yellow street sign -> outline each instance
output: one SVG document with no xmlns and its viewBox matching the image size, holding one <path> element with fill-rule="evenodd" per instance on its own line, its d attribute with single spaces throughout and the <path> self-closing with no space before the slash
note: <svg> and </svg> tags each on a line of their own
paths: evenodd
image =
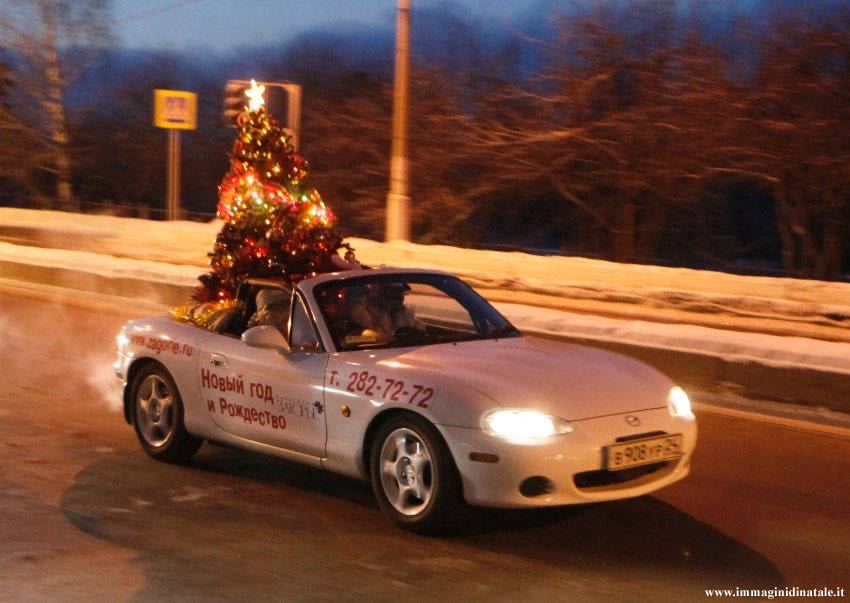
<svg viewBox="0 0 850 603">
<path fill-rule="evenodd" d="M 191 92 L 156 89 L 154 96 L 154 126 L 162 128 L 192 130 L 196 129 L 197 113 L 197 95 Z"/>
</svg>

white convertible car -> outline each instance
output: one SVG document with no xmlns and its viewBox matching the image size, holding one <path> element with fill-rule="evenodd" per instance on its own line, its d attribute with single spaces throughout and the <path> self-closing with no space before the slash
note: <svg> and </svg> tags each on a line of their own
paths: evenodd
<svg viewBox="0 0 850 603">
<path fill-rule="evenodd" d="M 303 280 L 293 289 L 272 280 L 249 280 L 240 287 L 235 306 L 206 322 L 163 316 L 130 321 L 120 331 L 115 372 L 124 384 L 125 418 L 134 428 L 143 449 L 156 460 L 184 462 L 206 441 L 272 455 L 370 481 L 380 507 L 398 524 L 414 531 L 435 532 L 446 528 L 466 504 L 495 507 L 536 507 L 621 499 L 645 494 L 686 477 L 698 433 L 687 394 L 655 369 L 632 359 L 597 349 L 523 336 L 492 306 L 460 279 L 439 271 L 381 269 L 329 274 Z M 276 320 L 264 305 L 273 298 L 285 303 Z"/>
</svg>

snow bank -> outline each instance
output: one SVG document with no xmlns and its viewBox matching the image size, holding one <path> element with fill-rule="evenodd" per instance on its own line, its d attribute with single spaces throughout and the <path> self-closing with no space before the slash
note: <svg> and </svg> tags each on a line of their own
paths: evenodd
<svg viewBox="0 0 850 603">
<path fill-rule="evenodd" d="M 475 250 L 439 245 L 421 245 L 403 242 L 387 243 L 351 238 L 359 259 L 370 266 L 388 265 L 443 269 L 460 275 L 478 287 L 501 291 L 500 299 L 505 300 L 505 292 L 548 297 L 530 303 L 574 311 L 611 316 L 625 316 L 659 322 L 686 322 L 730 329 L 801 335 L 830 340 L 850 341 L 850 284 L 786 278 L 754 277 L 688 269 L 626 264 L 572 257 L 538 256 L 524 253 Z M 109 257 L 168 264 L 164 267 L 141 263 L 131 268 L 158 280 L 166 273 L 183 282 L 189 274 L 200 275 L 207 267 L 207 256 L 222 223 L 167 222 L 0 207 L 0 239 L 35 246 L 97 254 L 103 258 L 49 255 L 35 256 L 6 247 L 0 251 L 0 258 L 32 256 L 37 261 L 93 265 L 98 272 L 109 272 Z"/>
</svg>

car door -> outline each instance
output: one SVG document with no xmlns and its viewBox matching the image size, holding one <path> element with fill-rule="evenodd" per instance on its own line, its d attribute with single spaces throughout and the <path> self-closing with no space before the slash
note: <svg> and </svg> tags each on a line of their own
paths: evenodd
<svg viewBox="0 0 850 603">
<path fill-rule="evenodd" d="M 328 357 L 315 334 L 315 328 L 300 296 L 294 295 L 290 318 L 290 351 L 286 351 L 248 346 L 238 338 L 226 335 L 216 335 L 205 342 L 200 351 L 200 385 L 210 413 L 219 428 L 235 436 L 319 458 L 324 456 L 326 429 L 324 410 L 324 378 Z"/>
</svg>

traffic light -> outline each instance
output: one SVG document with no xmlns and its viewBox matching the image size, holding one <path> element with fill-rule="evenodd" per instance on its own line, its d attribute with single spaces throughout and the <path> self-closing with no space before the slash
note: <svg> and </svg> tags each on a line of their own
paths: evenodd
<svg viewBox="0 0 850 603">
<path fill-rule="evenodd" d="M 226 85 L 224 98 L 223 115 L 226 125 L 233 127 L 237 127 L 237 119 L 239 114 L 243 112 L 248 103 L 248 99 L 245 94 L 246 90 L 250 88 L 251 84 L 250 81 L 240 80 L 229 80 Z"/>
</svg>

